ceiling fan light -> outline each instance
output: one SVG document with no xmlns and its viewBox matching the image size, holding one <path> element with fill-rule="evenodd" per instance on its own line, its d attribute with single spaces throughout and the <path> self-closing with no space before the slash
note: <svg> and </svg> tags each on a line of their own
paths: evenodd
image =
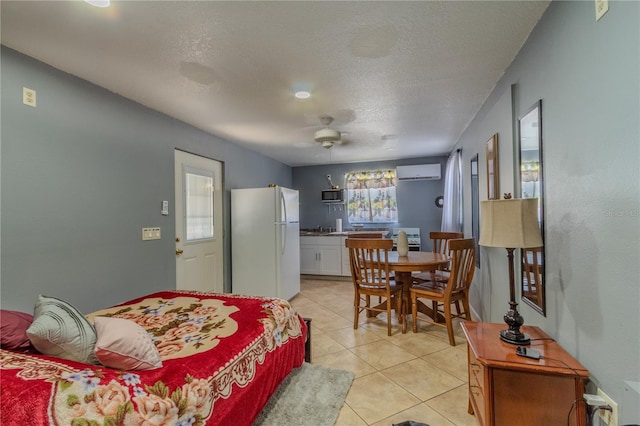
<svg viewBox="0 0 640 426">
<path fill-rule="evenodd" d="M 332 147 L 333 146 L 333 142 L 329 141 L 323 141 L 322 143 L 322 147 L 326 149 L 328 149 Z"/>
<path fill-rule="evenodd" d="M 340 140 L 341 136 L 340 132 L 333 129 L 328 128 L 324 128 L 315 132 L 314 136 L 314 140 L 319 143 L 324 143 L 322 142 L 328 141 L 332 143 L 336 141 Z"/>
<path fill-rule="evenodd" d="M 301 90 L 300 91 L 296 91 L 294 95 L 297 99 L 308 99 L 310 96 L 311 98 L 311 93 L 309 91 Z"/>
<path fill-rule="evenodd" d="M 85 2 L 91 5 L 96 7 L 105 8 L 110 6 L 110 0 L 85 0 Z"/>
</svg>

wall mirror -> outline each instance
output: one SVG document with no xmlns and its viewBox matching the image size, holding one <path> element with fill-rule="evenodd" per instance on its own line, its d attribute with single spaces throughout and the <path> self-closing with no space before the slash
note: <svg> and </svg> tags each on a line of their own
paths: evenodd
<svg viewBox="0 0 640 426">
<path fill-rule="evenodd" d="M 523 115 L 518 119 L 519 151 L 519 172 L 520 182 L 519 189 L 521 198 L 534 198 L 538 200 L 538 221 L 544 242 L 544 199 L 542 141 L 542 125 L 541 100 L 539 100 Z M 521 249 L 521 292 L 523 301 L 546 317 L 546 310 L 544 274 L 544 247 Z"/>
<path fill-rule="evenodd" d="M 487 178 L 487 190 L 488 200 L 496 199 L 500 199 L 499 190 L 499 176 L 498 145 L 498 135 L 496 132 L 486 143 L 486 156 Z"/>
<path fill-rule="evenodd" d="M 479 241 L 479 208 L 480 204 L 479 199 L 479 190 L 478 167 L 478 153 L 470 159 L 471 176 L 472 212 L 472 234 L 475 240 L 476 260 L 476 267 L 480 268 L 480 252 L 478 243 Z"/>
</svg>

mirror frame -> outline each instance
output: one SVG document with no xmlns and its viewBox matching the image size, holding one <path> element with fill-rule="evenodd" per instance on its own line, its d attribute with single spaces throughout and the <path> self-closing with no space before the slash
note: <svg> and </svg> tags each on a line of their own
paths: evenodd
<svg viewBox="0 0 640 426">
<path fill-rule="evenodd" d="M 544 242 L 545 238 L 544 215 L 544 190 L 543 155 L 542 124 L 542 101 L 538 100 L 535 104 L 524 113 L 518 120 L 518 161 L 517 170 L 519 194 L 521 198 L 539 198 L 539 221 L 543 244 L 539 261 L 541 269 L 541 282 L 536 290 L 539 296 L 535 299 L 527 297 L 525 293 L 525 287 L 524 250 L 521 250 L 521 299 L 542 315 L 546 317 L 545 260 L 545 251 Z M 538 163 L 537 174 L 535 166 L 524 171 L 523 162 L 536 161 L 529 158 L 523 159 L 523 153 L 536 150 L 530 148 L 537 145 L 538 151 L 537 159 Z M 531 195 L 524 188 L 524 184 L 534 182 Z"/>
</svg>

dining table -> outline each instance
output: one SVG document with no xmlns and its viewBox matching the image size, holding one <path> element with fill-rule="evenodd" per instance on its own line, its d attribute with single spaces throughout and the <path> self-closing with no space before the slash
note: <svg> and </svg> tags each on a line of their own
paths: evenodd
<svg viewBox="0 0 640 426">
<path fill-rule="evenodd" d="M 422 272 L 438 270 L 450 263 L 450 257 L 440 253 L 416 251 L 409 251 L 406 256 L 400 256 L 397 251 L 389 251 L 388 255 L 389 269 L 394 272 L 394 278 L 397 284 L 402 285 L 403 308 L 400 314 L 402 323 L 402 334 L 406 333 L 407 323 L 406 317 L 409 311 L 410 295 L 410 289 L 413 283 L 412 276 L 412 272 Z M 438 313 L 433 311 L 432 308 L 418 300 L 417 303 L 418 312 L 421 312 L 437 321 Z M 386 300 L 378 306 L 385 309 L 387 301 Z M 444 322 L 444 317 L 440 319 Z"/>
</svg>

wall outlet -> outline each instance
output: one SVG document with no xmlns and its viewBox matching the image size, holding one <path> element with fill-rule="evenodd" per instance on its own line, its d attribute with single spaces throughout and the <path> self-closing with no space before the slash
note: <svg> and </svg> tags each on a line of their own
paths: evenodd
<svg viewBox="0 0 640 426">
<path fill-rule="evenodd" d="M 595 7 L 596 21 L 600 20 L 600 19 L 608 10 L 608 0 L 595 0 Z"/>
<path fill-rule="evenodd" d="M 36 107 L 36 91 L 32 89 L 25 87 L 23 87 L 23 104 L 28 106 L 35 107 Z"/>
<path fill-rule="evenodd" d="M 612 409 L 612 411 L 604 410 L 599 410 L 599 415 L 601 419 L 601 424 L 608 426 L 618 426 L 618 404 L 616 403 L 606 394 L 598 387 L 597 395 L 602 397 L 605 401 Z"/>
</svg>

